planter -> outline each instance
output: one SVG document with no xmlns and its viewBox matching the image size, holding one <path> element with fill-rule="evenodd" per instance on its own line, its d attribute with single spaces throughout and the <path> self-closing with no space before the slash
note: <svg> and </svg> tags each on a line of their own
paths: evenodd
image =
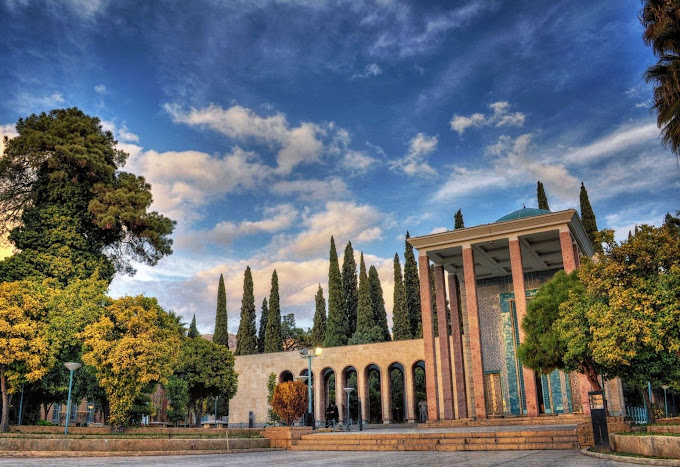
<svg viewBox="0 0 680 467">
<path fill-rule="evenodd" d="M 268 427 L 261 433 L 264 437 L 269 439 L 271 448 L 283 448 L 287 449 L 291 447 L 294 441 L 300 440 L 303 435 L 309 434 L 313 431 L 311 427 Z"/>
<path fill-rule="evenodd" d="M 644 435 L 640 436 L 632 435 L 609 435 L 611 450 L 618 452 L 624 452 L 649 456 L 680 459 L 680 437 L 657 435 Z"/>
</svg>

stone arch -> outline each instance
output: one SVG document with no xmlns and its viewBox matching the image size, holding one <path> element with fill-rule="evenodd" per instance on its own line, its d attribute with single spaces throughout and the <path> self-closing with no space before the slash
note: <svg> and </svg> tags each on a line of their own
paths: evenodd
<svg viewBox="0 0 680 467">
<path fill-rule="evenodd" d="M 293 373 L 289 370 L 284 370 L 279 374 L 278 378 L 278 382 L 281 383 L 286 382 L 290 382 L 294 380 Z"/>
<path fill-rule="evenodd" d="M 387 375 L 389 384 L 389 397 L 388 401 L 389 407 L 389 419 L 396 423 L 402 423 L 406 421 L 407 395 L 405 366 L 399 362 L 393 362 L 388 367 Z"/>
<path fill-rule="evenodd" d="M 382 423 L 388 415 L 384 413 L 384 407 L 383 400 L 389 400 L 389 395 L 384 393 L 389 391 L 389 386 L 385 392 L 384 380 L 384 373 L 378 364 L 372 363 L 364 367 L 363 388 L 363 394 L 366 394 L 366 401 L 362 404 L 365 411 L 363 415 L 364 420 L 368 420 L 369 423 Z M 376 389 L 379 395 L 375 395 Z"/>
<path fill-rule="evenodd" d="M 326 409 L 332 400 L 337 406 L 337 394 L 336 396 L 337 380 L 336 371 L 331 367 L 326 367 L 320 372 L 321 378 L 321 387 L 319 404 L 320 402 L 320 413 L 321 415 L 320 420 L 327 421 L 326 414 Z"/>
<path fill-rule="evenodd" d="M 413 399 L 410 404 L 416 420 L 420 420 L 419 416 L 418 403 L 422 400 L 427 401 L 426 388 L 425 364 L 424 360 L 419 360 L 414 362 L 411 368 L 413 385 L 412 389 L 413 393 Z"/>
<path fill-rule="evenodd" d="M 350 393 L 349 402 L 349 410 L 351 420 L 357 420 L 358 416 L 358 398 L 357 394 L 358 388 L 359 374 L 355 366 L 349 365 L 343 369 L 340 380 L 341 380 L 340 391 L 347 387 L 352 387 L 355 389 Z M 347 412 L 347 396 L 344 392 L 341 395 L 341 399 L 342 403 L 339 406 L 341 415 L 340 416 L 341 420 L 345 421 Z M 353 374 L 355 378 L 351 378 Z"/>
</svg>

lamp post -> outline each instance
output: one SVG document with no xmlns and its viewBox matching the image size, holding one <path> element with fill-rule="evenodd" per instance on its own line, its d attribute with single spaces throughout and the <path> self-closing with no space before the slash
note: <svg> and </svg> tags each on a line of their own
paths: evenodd
<svg viewBox="0 0 680 467">
<path fill-rule="evenodd" d="M 19 412 L 18 419 L 18 425 L 21 426 L 22 424 L 23 408 L 24 388 L 24 384 L 26 383 L 22 383 L 21 395 L 20 402 Z"/>
<path fill-rule="evenodd" d="M 663 385 L 661 386 L 664 391 L 665 409 L 665 418 L 668 418 L 668 409 L 667 396 L 667 392 L 666 392 L 669 387 L 669 385 Z"/>
<path fill-rule="evenodd" d="M 346 416 L 345 423 L 349 430 L 350 410 L 350 393 L 355 389 L 350 387 L 346 387 L 342 389 L 345 391 L 347 395 L 347 401 Z"/>
<path fill-rule="evenodd" d="M 308 372 L 307 376 L 308 392 L 308 410 L 307 421 L 314 420 L 312 398 L 312 369 L 311 362 L 312 358 L 319 356 L 323 350 L 320 348 L 316 348 L 312 353 L 311 349 L 306 348 L 300 350 L 300 356 L 307 359 L 308 363 Z M 313 422 L 311 427 L 315 428 L 315 424 Z"/>
<path fill-rule="evenodd" d="M 93 423 L 93 411 L 94 407 L 95 407 L 93 403 L 88 403 L 88 426 Z"/>
<path fill-rule="evenodd" d="M 71 403 L 71 395 L 73 375 L 74 371 L 80 368 L 82 365 L 81 363 L 73 362 L 67 362 L 63 365 L 70 371 L 69 386 L 68 396 L 67 411 L 65 421 L 65 435 L 69 434 L 68 433 L 68 426 L 70 413 Z"/>
</svg>

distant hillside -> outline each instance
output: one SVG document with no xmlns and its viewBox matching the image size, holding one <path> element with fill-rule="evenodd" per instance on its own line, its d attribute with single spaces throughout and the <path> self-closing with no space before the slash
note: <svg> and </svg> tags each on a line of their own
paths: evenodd
<svg viewBox="0 0 680 467">
<path fill-rule="evenodd" d="M 235 351 L 237 343 L 236 336 L 236 335 L 229 333 L 229 349 L 233 351 L 234 349 Z M 208 340 L 212 341 L 213 337 L 213 334 L 202 334 L 201 337 L 207 340 Z"/>
</svg>

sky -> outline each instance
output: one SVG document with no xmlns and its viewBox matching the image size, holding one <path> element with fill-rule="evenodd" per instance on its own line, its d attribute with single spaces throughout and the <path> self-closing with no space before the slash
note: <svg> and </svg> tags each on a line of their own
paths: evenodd
<svg viewBox="0 0 680 467">
<path fill-rule="evenodd" d="M 379 271 L 391 324 L 394 255 L 398 252 L 403 267 L 404 233 L 416 236 L 452 229 L 454 213 L 461 208 L 467 227 L 491 222 L 523 206 L 536 207 L 536 180 L 543 182 L 552 211 L 577 208 L 580 183 L 584 182 L 600 228 L 612 228 L 621 239 L 637 224 L 660 224 L 666 212 L 679 209 L 680 173 L 675 156 L 661 146 L 652 106 L 652 88 L 641 76 L 656 60 L 641 39 L 640 0 L 415 1 L 233 0 L 154 1 L 60 0 L 0 0 L 0 133 L 13 137 L 16 119 L 55 108 L 76 107 L 99 118 L 130 157 L 123 169 L 143 176 L 152 184 L 153 208 L 177 221 L 173 254 L 152 267 L 138 264 L 136 276 L 116 276 L 110 288 L 111 296 L 146 294 L 190 321 L 195 313 L 200 332 L 213 332 L 219 275 L 225 276 L 230 332 L 237 332 L 245 267 L 252 267 L 257 308 L 269 294 L 272 271 L 278 271 L 282 314 L 294 313 L 299 327 L 311 327 L 319 283 L 327 300 L 329 241 L 334 236 L 340 258 L 348 241 Z"/>
</svg>

